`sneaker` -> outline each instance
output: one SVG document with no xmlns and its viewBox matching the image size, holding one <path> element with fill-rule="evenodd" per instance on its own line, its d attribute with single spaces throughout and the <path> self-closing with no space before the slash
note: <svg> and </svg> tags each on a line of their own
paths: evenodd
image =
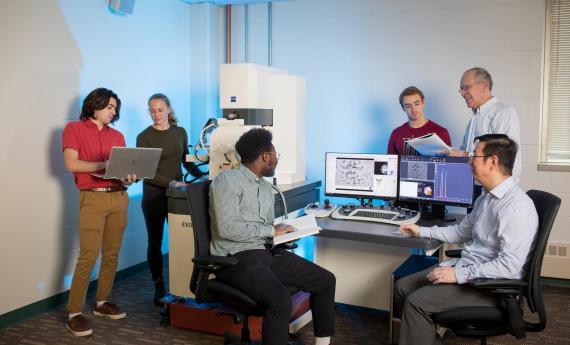
<svg viewBox="0 0 570 345">
<path fill-rule="evenodd" d="M 88 320 L 81 314 L 74 317 L 67 321 L 66 325 L 66 329 L 76 336 L 81 336 L 79 337 L 91 335 L 93 332 Z"/>
<path fill-rule="evenodd" d="M 92 311 L 94 315 L 104 317 L 115 320 L 117 319 L 121 319 L 126 317 L 126 313 L 121 311 L 119 307 L 115 304 L 111 302 L 105 302 L 100 307 L 94 306 L 96 307 Z"/>
</svg>

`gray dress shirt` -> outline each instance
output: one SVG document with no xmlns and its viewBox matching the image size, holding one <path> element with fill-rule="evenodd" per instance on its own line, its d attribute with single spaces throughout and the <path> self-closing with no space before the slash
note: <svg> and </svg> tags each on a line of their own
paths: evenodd
<svg viewBox="0 0 570 345">
<path fill-rule="evenodd" d="M 522 166 L 522 147 L 520 137 L 520 125 L 518 116 L 516 110 L 512 107 L 507 105 L 500 101 L 496 97 L 492 97 L 478 109 L 470 121 L 465 132 L 461 149 L 467 152 L 474 152 L 474 146 L 473 140 L 477 137 L 486 134 L 506 134 L 519 145 L 513 169 L 513 176 L 516 183 L 520 182 L 520 178 Z"/>
<path fill-rule="evenodd" d="M 209 210 L 211 218 L 211 230 L 212 236 L 210 250 L 213 255 L 232 255 L 242 251 L 254 249 L 263 249 L 268 237 L 272 237 L 274 233 L 273 227 L 274 219 L 274 196 L 271 184 L 264 179 L 258 177 L 251 171 L 243 165 L 236 169 L 223 171 L 212 182 L 210 188 L 210 201 Z"/>
<path fill-rule="evenodd" d="M 455 273 L 458 284 L 462 284 L 473 278 L 495 278 L 518 279 L 523 278 L 525 266 L 528 260 L 528 255 L 533 246 L 538 227 L 538 216 L 532 200 L 514 182 L 513 178 L 509 177 L 490 191 L 485 192 L 476 200 L 473 211 L 469 214 L 457 225 L 445 227 L 420 227 L 420 236 L 435 239 L 449 243 L 461 243 L 473 241 L 464 247 L 461 259 L 453 259 L 442 262 L 439 266 L 455 266 Z"/>
</svg>

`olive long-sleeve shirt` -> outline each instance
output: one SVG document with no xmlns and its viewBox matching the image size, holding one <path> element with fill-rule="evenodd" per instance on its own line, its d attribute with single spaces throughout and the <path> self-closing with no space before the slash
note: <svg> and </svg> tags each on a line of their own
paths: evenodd
<svg viewBox="0 0 570 345">
<path fill-rule="evenodd" d="M 145 180 L 145 182 L 163 188 L 167 188 L 170 182 L 174 180 L 179 181 L 182 179 L 182 165 L 195 177 L 203 176 L 201 172 L 194 163 L 186 162 L 186 156 L 188 153 L 188 139 L 187 134 L 184 128 L 176 126 L 172 126 L 166 130 L 157 130 L 150 125 L 138 135 L 136 142 L 137 147 L 162 148 L 162 151 L 156 174 L 154 178 Z"/>
</svg>

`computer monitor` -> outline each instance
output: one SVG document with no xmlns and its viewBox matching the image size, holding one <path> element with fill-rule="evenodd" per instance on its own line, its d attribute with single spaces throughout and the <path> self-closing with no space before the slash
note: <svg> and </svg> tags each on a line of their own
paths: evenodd
<svg viewBox="0 0 570 345">
<path fill-rule="evenodd" d="M 353 197 L 363 199 L 367 198 L 374 199 L 396 199 L 398 187 L 398 155 L 374 154 L 348 153 L 330 153 L 326 153 L 325 174 L 325 195 L 330 196 L 334 196 Z"/>
<path fill-rule="evenodd" d="M 402 201 L 424 203 L 435 205 L 449 205 L 467 207 L 472 206 L 473 198 L 473 176 L 468 157 L 428 156 L 400 156 L 399 194 L 398 199 Z M 443 217 L 441 213 L 431 215 L 435 218 Z"/>
</svg>

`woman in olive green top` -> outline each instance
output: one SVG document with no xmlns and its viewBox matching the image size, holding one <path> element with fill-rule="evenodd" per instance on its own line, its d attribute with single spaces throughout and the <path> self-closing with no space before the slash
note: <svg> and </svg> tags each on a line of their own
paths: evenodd
<svg viewBox="0 0 570 345">
<path fill-rule="evenodd" d="M 154 303 L 160 305 L 160 300 L 165 294 L 165 287 L 163 282 L 162 263 L 162 246 L 164 223 L 167 216 L 167 202 L 166 191 L 169 186 L 182 185 L 182 165 L 195 177 L 202 176 L 202 172 L 192 163 L 185 162 L 185 158 L 188 153 L 188 137 L 184 128 L 177 126 L 177 121 L 167 96 L 163 94 L 158 93 L 151 96 L 148 101 L 149 113 L 154 123 L 139 134 L 136 141 L 138 147 L 163 148 L 155 177 L 144 181 L 143 186 L 142 208 L 147 229 L 148 239 L 147 259 L 155 286 Z"/>
</svg>

